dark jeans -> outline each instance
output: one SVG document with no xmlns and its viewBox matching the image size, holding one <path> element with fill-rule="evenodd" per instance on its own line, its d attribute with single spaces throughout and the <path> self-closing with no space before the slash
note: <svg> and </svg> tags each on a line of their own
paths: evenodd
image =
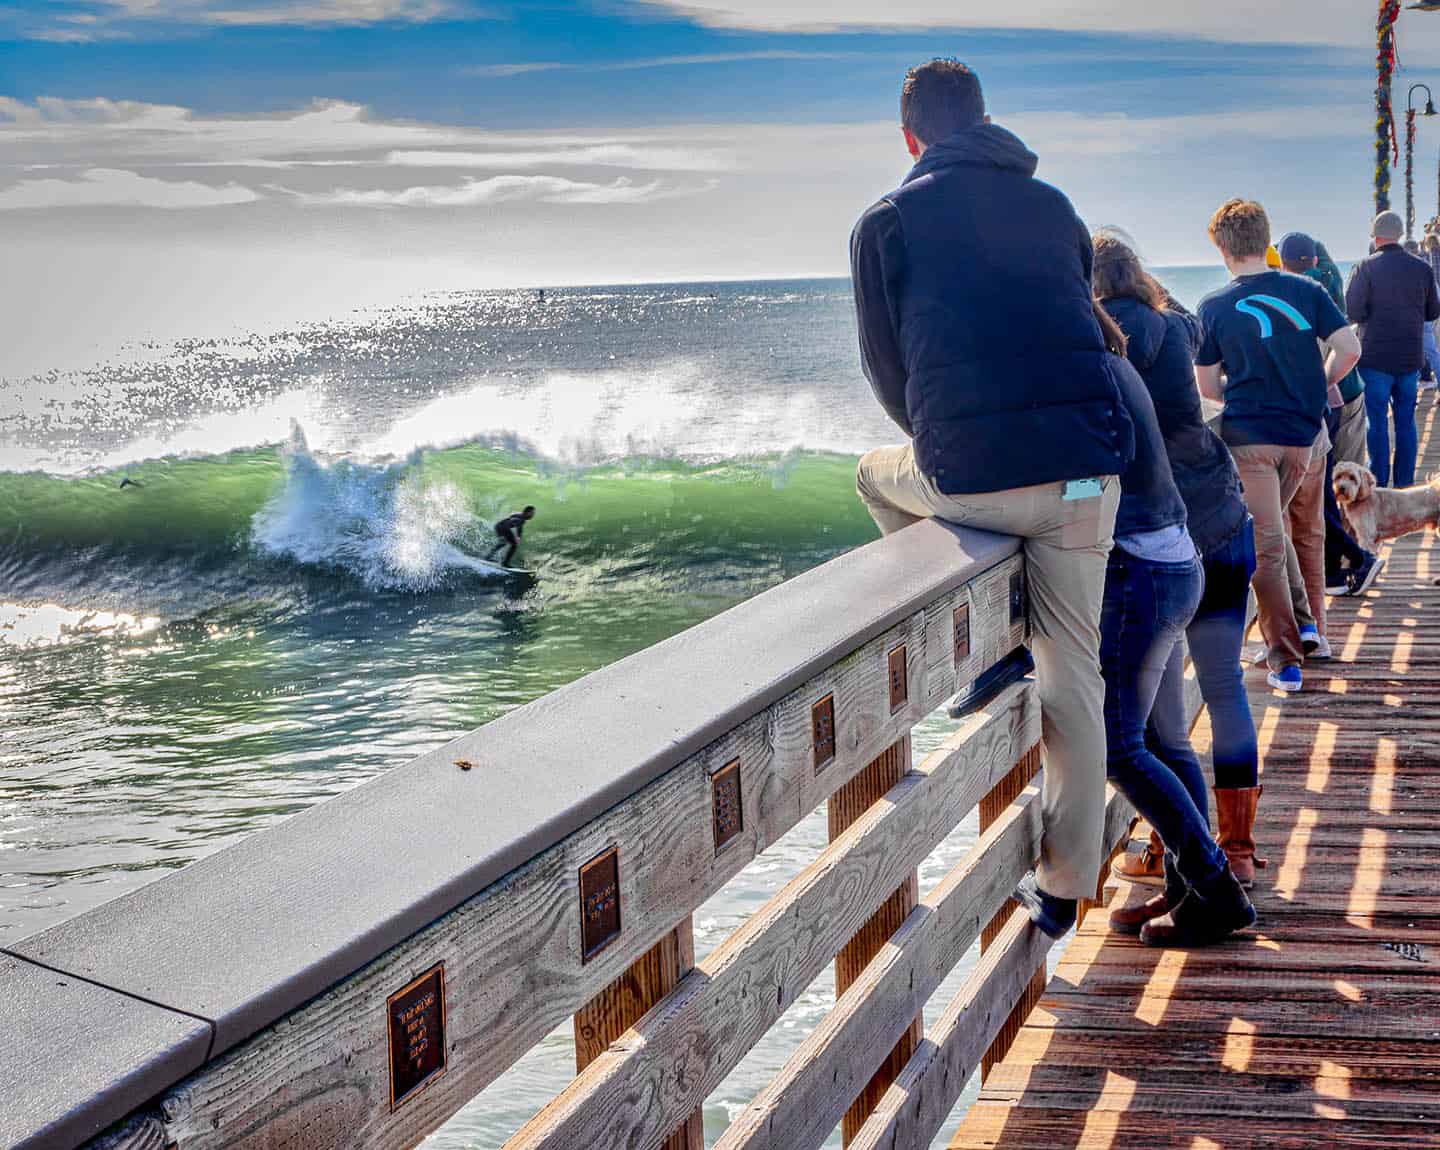
<svg viewBox="0 0 1440 1150">
<path fill-rule="evenodd" d="M 1360 372 L 1366 387 L 1366 404 L 1369 421 L 1368 444 L 1370 467 L 1379 486 L 1395 486 L 1401 488 L 1413 485 L 1418 447 L 1418 430 L 1415 422 L 1419 372 L 1395 375 L 1363 367 Z M 1392 473 L 1389 423 L 1392 406 L 1395 426 L 1395 441 Z"/>
<path fill-rule="evenodd" d="M 1215 786 L 1220 789 L 1258 786 L 1257 734 L 1245 686 L 1241 660 L 1250 584 L 1256 563 L 1253 523 L 1249 518 L 1237 533 L 1203 559 L 1204 593 L 1186 632 L 1190 656 L 1210 719 Z M 1184 699 L 1184 651 L 1177 645 L 1168 664 L 1151 713 L 1147 736 L 1150 748 L 1181 777 L 1201 814 L 1208 816 L 1208 794 L 1204 776 L 1191 746 Z"/>
<path fill-rule="evenodd" d="M 1186 884 L 1204 890 L 1225 871 L 1224 855 L 1211 836 L 1207 817 L 1195 801 L 1195 791 L 1204 796 L 1204 777 L 1187 737 L 1169 731 L 1168 740 L 1182 743 L 1187 754 L 1167 764 L 1146 745 L 1146 729 L 1165 671 L 1202 598 L 1203 576 L 1199 560 L 1171 564 L 1146 562 L 1116 547 L 1109 560 L 1101 622 L 1101 667 L 1106 687 L 1107 775 L 1162 838 Z"/>
<path fill-rule="evenodd" d="M 1336 461 L 1333 446 L 1326 463 L 1324 498 L 1325 536 L 1325 573 L 1327 586 L 1340 579 L 1346 564 L 1353 569 L 1363 566 L 1367 554 L 1350 535 L 1333 490 L 1333 469 Z M 1326 415 L 1327 426 L 1333 445 L 1340 423 L 1340 409 L 1330 409 Z"/>
</svg>

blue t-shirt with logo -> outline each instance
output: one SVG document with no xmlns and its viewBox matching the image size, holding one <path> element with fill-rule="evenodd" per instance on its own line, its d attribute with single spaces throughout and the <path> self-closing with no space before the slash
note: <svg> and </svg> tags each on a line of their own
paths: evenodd
<svg viewBox="0 0 1440 1150">
<path fill-rule="evenodd" d="M 1326 374 L 1319 340 L 1327 339 L 1347 321 L 1323 287 L 1311 279 L 1278 271 L 1240 277 L 1203 299 L 1198 310 L 1203 338 L 1195 359 L 1199 366 L 1222 364 L 1226 375 L 1222 436 L 1229 445 L 1310 446 L 1318 436 L 1328 404 Z"/>
</svg>

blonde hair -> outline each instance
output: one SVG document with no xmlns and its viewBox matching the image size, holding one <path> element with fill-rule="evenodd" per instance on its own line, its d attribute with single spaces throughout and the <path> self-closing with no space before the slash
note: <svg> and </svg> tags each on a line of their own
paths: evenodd
<svg viewBox="0 0 1440 1150">
<path fill-rule="evenodd" d="M 1423 239 L 1422 246 L 1425 251 L 1433 251 L 1440 250 L 1440 236 L 1433 232 L 1427 232 Z"/>
</svg>

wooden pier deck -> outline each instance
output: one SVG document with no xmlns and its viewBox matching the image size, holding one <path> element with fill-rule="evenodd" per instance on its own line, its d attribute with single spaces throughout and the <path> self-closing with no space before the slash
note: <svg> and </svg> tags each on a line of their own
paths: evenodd
<svg viewBox="0 0 1440 1150">
<path fill-rule="evenodd" d="M 1154 950 L 1108 930 L 1103 910 L 1090 914 L 1064 955 L 1043 997 L 1003 1062 L 994 1068 L 952 1144 L 952 1150 L 990 1147 L 1093 1150 L 1115 1147 L 1233 1150 L 1245 1147 L 1440 1147 L 1440 711 L 1440 586 L 1440 548 L 1429 531 L 1390 545 L 1384 575 L 1366 597 L 1331 600 L 1329 628 L 1336 661 L 1307 667 L 1307 690 L 1294 698 L 1270 693 L 1259 670 L 1249 673 L 1252 704 L 1260 733 L 1263 795 L 1256 838 L 1271 867 L 1260 872 L 1254 897 L 1261 918 L 1257 931 L 1229 945 L 1188 952 Z M 1435 407 L 1423 397 L 1421 474 L 1440 468 Z M 1121 882 L 1112 887 L 1112 899 L 1144 897 Z M 1202 717 L 1196 745 L 1209 742 Z"/>
</svg>

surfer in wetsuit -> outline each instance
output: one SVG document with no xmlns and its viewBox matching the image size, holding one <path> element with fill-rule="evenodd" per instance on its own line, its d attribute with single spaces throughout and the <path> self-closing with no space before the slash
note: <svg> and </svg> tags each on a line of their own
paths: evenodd
<svg viewBox="0 0 1440 1150">
<path fill-rule="evenodd" d="M 500 549 L 509 545 L 501 562 L 502 566 L 509 567 L 518 549 L 525 524 L 533 518 L 536 510 L 534 506 L 525 506 L 521 512 L 513 514 L 497 522 L 493 527 L 500 541 L 493 547 L 489 557 L 492 561 Z"/>
</svg>

